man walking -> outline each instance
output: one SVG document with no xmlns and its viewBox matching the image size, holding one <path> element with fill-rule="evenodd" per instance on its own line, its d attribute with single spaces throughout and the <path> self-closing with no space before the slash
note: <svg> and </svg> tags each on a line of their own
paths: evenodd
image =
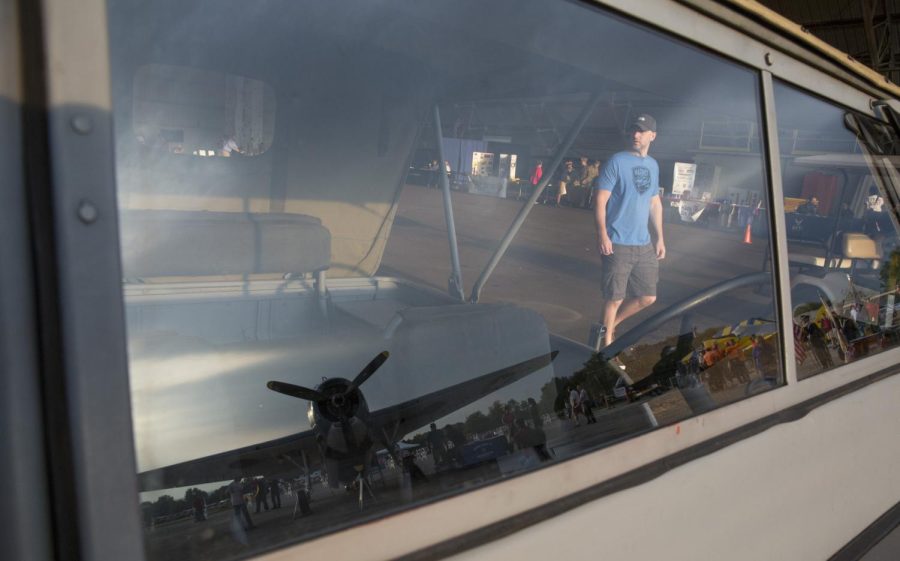
<svg viewBox="0 0 900 561">
<path fill-rule="evenodd" d="M 632 122 L 630 139 L 631 149 L 615 154 L 604 166 L 597 183 L 595 218 L 599 250 L 603 260 L 603 292 L 605 300 L 603 309 L 604 345 L 610 345 L 615 337 L 616 325 L 655 302 L 658 279 L 658 261 L 664 258 L 666 253 L 662 225 L 662 205 L 659 195 L 659 170 L 657 162 L 648 155 L 650 145 L 656 138 L 656 121 L 651 115 L 641 114 Z M 652 226 L 655 239 L 651 238 L 648 224 Z"/>
</svg>

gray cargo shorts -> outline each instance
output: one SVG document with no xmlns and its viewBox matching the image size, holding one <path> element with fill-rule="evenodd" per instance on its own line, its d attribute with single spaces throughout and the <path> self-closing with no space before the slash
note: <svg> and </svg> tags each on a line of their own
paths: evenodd
<svg viewBox="0 0 900 561">
<path fill-rule="evenodd" d="M 623 300 L 627 297 L 656 296 L 656 288 L 659 277 L 659 263 L 653 245 L 635 246 L 613 244 L 613 254 L 602 256 L 603 269 L 602 273 L 603 295 L 606 300 Z"/>
</svg>

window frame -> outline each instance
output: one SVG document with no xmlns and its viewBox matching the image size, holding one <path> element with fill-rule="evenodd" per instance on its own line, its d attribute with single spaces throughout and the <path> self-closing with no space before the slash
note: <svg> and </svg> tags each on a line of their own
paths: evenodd
<svg viewBox="0 0 900 561">
<path fill-rule="evenodd" d="M 57 523 L 69 525 L 79 547 L 78 558 L 101 561 L 144 558 L 143 535 L 139 518 L 127 372 L 114 173 L 106 1 L 90 0 L 76 4 L 62 0 L 42 0 L 42 18 L 23 27 L 23 36 L 34 31 L 44 42 L 43 67 L 32 71 L 46 73 L 48 155 L 51 175 L 46 194 L 52 205 L 53 215 L 41 216 L 34 227 L 55 231 L 53 265 L 57 273 L 55 294 L 43 294 L 57 303 L 60 333 L 56 348 L 43 350 L 57 356 L 66 394 L 59 406 L 64 407 L 70 448 L 69 476 L 53 484 L 71 488 L 77 513 Z M 475 491 L 433 501 L 369 523 L 282 548 L 259 558 L 279 559 L 304 556 L 333 556 L 336 550 L 349 557 L 373 555 L 370 543 L 384 544 L 378 556 L 391 557 L 413 553 L 592 488 L 757 421 L 768 414 L 793 407 L 819 395 L 865 379 L 870 371 L 898 369 L 900 348 L 828 371 L 798 384 L 793 363 L 793 335 L 782 329 L 780 342 L 787 385 L 680 422 L 677 441 L 668 427 L 547 467 L 498 482 Z M 759 38 L 749 36 L 687 6 L 663 0 L 636 3 L 625 0 L 594 2 L 689 45 L 696 45 L 697 28 L 703 28 L 704 48 L 759 73 L 766 142 L 764 153 L 774 246 L 779 319 L 790 318 L 789 283 L 776 120 L 772 95 L 772 77 L 823 93 L 828 99 L 875 117 L 870 106 L 875 89 L 855 82 L 853 86 L 815 68 Z M 384 540 L 384 535 L 404 536 L 404 540 Z M 545 485 L 547 477 L 559 485 Z M 50 424 L 49 433 L 61 427 Z"/>
<path fill-rule="evenodd" d="M 28 150 L 41 135 L 32 135 L 35 114 L 25 111 L 27 102 L 33 100 L 34 80 L 27 84 L 23 71 L 33 59 L 26 59 L 27 46 L 25 35 L 19 32 L 23 22 L 32 16 L 25 7 L 15 2 L 0 1 L 0 144 L 4 149 L 0 154 L 0 171 L 3 175 L 3 187 L 0 191 L 0 221 L 3 233 L 0 237 L 0 311 L 0 412 L 0 435 L 0 480 L 4 481 L 7 504 L 0 515 L 0 522 L 7 536 L 4 552 L 12 558 L 27 560 L 50 559 L 54 552 L 50 491 L 47 487 L 47 454 L 45 447 L 44 408 L 41 401 L 40 364 L 40 336 L 36 319 L 38 306 L 35 293 L 28 197 L 29 186 L 26 182 L 26 158 L 32 158 L 34 150 Z"/>
<path fill-rule="evenodd" d="M 119 253 L 105 0 L 89 0 L 78 5 L 55 1 L 37 3 L 21 21 L 20 34 L 26 41 L 26 80 L 37 84 L 29 101 L 34 104 L 36 148 L 28 173 L 32 234 L 36 237 L 35 266 L 37 298 L 43 305 L 36 318 L 41 336 L 40 357 L 46 419 L 45 440 L 51 456 L 47 487 L 53 494 L 55 547 L 58 558 L 91 560 L 144 559 L 133 448 Z"/>
</svg>

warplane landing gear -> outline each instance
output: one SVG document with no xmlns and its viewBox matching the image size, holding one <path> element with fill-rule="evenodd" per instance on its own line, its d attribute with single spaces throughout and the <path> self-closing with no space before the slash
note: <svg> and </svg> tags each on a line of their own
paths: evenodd
<svg viewBox="0 0 900 561">
<path fill-rule="evenodd" d="M 355 465 L 354 468 L 357 473 L 357 475 L 354 481 L 354 485 L 358 488 L 358 504 L 361 511 L 364 507 L 364 489 L 367 490 L 373 501 L 378 502 L 371 488 L 371 484 L 367 480 L 363 473 L 364 469 L 364 465 Z"/>
</svg>

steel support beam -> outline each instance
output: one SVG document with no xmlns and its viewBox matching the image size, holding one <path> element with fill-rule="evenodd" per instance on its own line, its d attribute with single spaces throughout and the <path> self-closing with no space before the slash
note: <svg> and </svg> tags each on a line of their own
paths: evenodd
<svg viewBox="0 0 900 561">
<path fill-rule="evenodd" d="M 581 113 L 574 123 L 560 146 L 550 165 L 546 170 L 544 176 L 518 214 L 486 266 L 471 292 L 470 300 L 473 304 L 478 302 L 482 288 L 502 258 L 530 212 L 534 204 L 547 186 L 555 174 L 556 170 L 569 149 L 591 115 L 600 98 L 600 94 L 593 94 L 583 108 Z"/>
<path fill-rule="evenodd" d="M 442 141 L 442 131 L 439 105 L 435 104 L 433 110 L 434 125 L 439 157 L 438 172 L 441 179 L 441 185 L 443 196 L 444 213 L 447 226 L 448 243 L 449 243 L 452 270 L 448 282 L 448 292 L 461 301 L 465 300 L 455 225 L 450 194 L 449 178 L 445 168 L 445 156 Z"/>
</svg>

